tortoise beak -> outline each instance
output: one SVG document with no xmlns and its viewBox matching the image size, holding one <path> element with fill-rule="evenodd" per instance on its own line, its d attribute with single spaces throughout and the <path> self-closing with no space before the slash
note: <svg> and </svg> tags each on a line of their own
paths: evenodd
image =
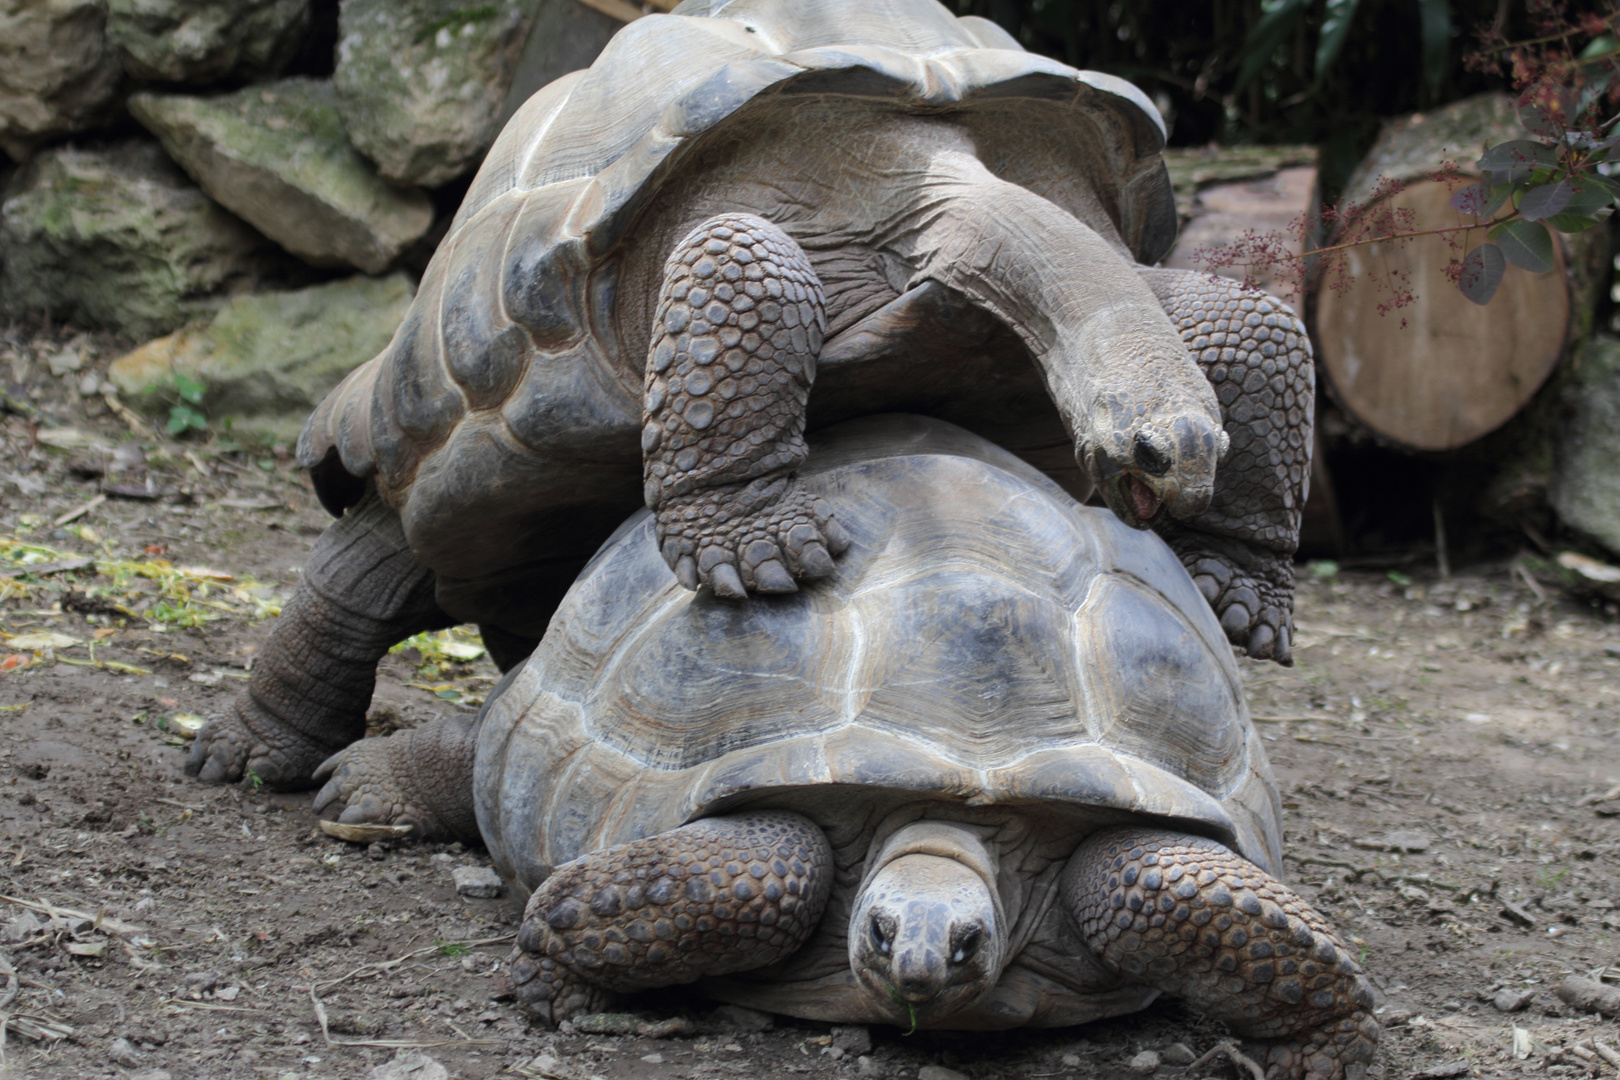
<svg viewBox="0 0 1620 1080">
<path fill-rule="evenodd" d="M 1093 478 L 1109 508 L 1126 524 L 1136 529 L 1147 529 L 1164 509 L 1177 518 L 1191 517 L 1206 509 L 1212 496 L 1216 464 L 1229 447 L 1228 436 L 1200 415 L 1176 417 L 1170 424 L 1142 423 L 1093 449 L 1091 467 Z"/>
</svg>

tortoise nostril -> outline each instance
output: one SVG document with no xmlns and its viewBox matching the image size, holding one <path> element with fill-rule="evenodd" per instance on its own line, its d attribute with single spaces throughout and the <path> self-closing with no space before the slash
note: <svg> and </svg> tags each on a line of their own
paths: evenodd
<svg viewBox="0 0 1620 1080">
<path fill-rule="evenodd" d="M 1147 432 L 1140 432 L 1135 436 L 1134 449 L 1134 458 L 1137 465 L 1151 476 L 1162 476 L 1170 470 L 1173 460 L 1171 456 L 1154 443 Z"/>
</svg>

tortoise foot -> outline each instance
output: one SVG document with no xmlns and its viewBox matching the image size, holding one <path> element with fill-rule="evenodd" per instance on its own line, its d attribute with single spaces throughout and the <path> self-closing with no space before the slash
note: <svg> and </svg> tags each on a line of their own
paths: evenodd
<svg viewBox="0 0 1620 1080">
<path fill-rule="evenodd" d="M 815 579 L 833 572 L 832 556 L 843 553 L 850 541 L 826 500 L 814 498 L 793 477 L 763 477 L 748 483 L 708 489 L 671 500 L 659 509 L 657 518 L 663 556 L 683 585 L 692 590 L 707 582 L 719 597 L 741 598 L 750 593 L 789 593 L 797 591 L 796 579 Z"/>
<path fill-rule="evenodd" d="M 1190 1006 L 1225 1022 L 1243 1035 L 1264 1041 L 1267 1080 L 1359 1080 L 1373 1057 L 1381 1030 L 1372 1016 L 1373 988 L 1322 916 L 1280 882 L 1216 841 L 1161 830 L 1128 826 L 1100 831 L 1084 840 L 1064 872 L 1063 896 L 1087 943 L 1109 969 L 1182 998 Z"/>
<path fill-rule="evenodd" d="M 331 747 L 303 734 L 257 708 L 251 698 L 244 693 L 227 715 L 209 722 L 198 733 L 191 746 L 185 766 L 186 773 L 206 783 L 228 783 L 247 782 L 281 791 L 308 787 L 315 768 L 331 753 Z"/>
<path fill-rule="evenodd" d="M 314 800 L 314 809 L 325 818 L 347 824 L 403 824 L 412 826 L 416 836 L 427 839 L 473 839 L 478 835 L 473 800 L 473 758 L 477 727 L 471 718 L 441 719 L 385 738 L 364 739 L 327 758 L 314 772 L 314 780 L 326 782 Z"/>
<path fill-rule="evenodd" d="M 629 992 L 766 966 L 795 952 L 815 929 L 830 891 L 833 868 L 829 846 L 820 829 L 802 815 L 784 811 L 763 811 L 702 820 L 667 832 L 594 852 L 558 867 L 531 897 L 517 939 L 513 973 L 516 997 L 541 1019 L 553 1023 L 582 1012 L 600 1011 L 604 994 Z"/>
<path fill-rule="evenodd" d="M 1167 530 L 1166 538 L 1218 618 L 1230 642 L 1255 659 L 1271 659 L 1285 666 L 1292 666 L 1294 576 L 1291 558 L 1242 541 L 1185 530 Z"/>
</svg>

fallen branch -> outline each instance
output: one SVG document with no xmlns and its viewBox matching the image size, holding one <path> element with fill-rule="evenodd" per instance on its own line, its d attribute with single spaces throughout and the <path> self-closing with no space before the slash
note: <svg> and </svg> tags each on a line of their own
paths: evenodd
<svg viewBox="0 0 1620 1080">
<path fill-rule="evenodd" d="M 118 936 L 137 934 L 145 932 L 145 928 L 101 913 L 93 915 L 84 912 L 52 905 L 42 899 L 38 904 L 5 895 L 0 895 L 0 902 L 7 902 L 35 912 L 47 914 L 54 920 L 76 919 L 92 922 L 93 928 Z"/>
<path fill-rule="evenodd" d="M 323 1004 L 317 996 L 313 984 L 308 990 L 313 1009 L 324 1039 L 328 1047 L 368 1047 L 388 1049 L 424 1049 L 451 1046 L 465 1047 L 470 1046 L 492 1046 L 501 1045 L 495 1040 L 478 1040 L 467 1038 L 460 1040 L 343 1039 L 335 1039 L 330 1035 L 328 1018 Z"/>
<path fill-rule="evenodd" d="M 1242 1053 L 1231 1040 L 1223 1040 L 1182 1070 L 1187 1074 L 1191 1074 L 1197 1069 L 1217 1056 L 1224 1054 L 1238 1068 L 1248 1070 L 1254 1080 L 1265 1080 L 1265 1074 L 1261 1066 Z"/>
<path fill-rule="evenodd" d="M 435 944 L 400 956 L 390 960 L 369 963 L 356 968 L 341 976 L 313 984 L 312 988 L 329 989 L 346 981 L 367 974 L 380 974 L 394 969 L 409 960 L 441 950 L 441 944 Z M 515 939 L 515 933 L 491 938 L 460 942 L 444 942 L 443 945 L 456 945 L 469 949 L 486 945 L 503 943 Z"/>
</svg>

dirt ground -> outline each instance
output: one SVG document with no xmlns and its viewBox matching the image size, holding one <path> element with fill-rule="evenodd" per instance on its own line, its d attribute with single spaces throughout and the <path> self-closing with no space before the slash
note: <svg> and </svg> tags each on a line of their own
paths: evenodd
<svg viewBox="0 0 1620 1080">
<path fill-rule="evenodd" d="M 520 912 L 511 899 L 459 899 L 448 868 L 487 862 L 482 850 L 431 844 L 357 847 L 316 831 L 309 796 L 202 787 L 183 776 L 185 718 L 217 716 L 235 694 L 325 517 L 286 453 L 238 449 L 222 434 L 177 443 L 138 432 L 81 382 L 114 352 L 111 343 L 82 339 L 83 370 L 52 377 L 46 362 L 72 341 L 53 335 L 0 342 L 0 633 L 0 826 L 0 955 L 16 973 L 2 992 L 4 1077 L 268 1078 L 365 1077 L 400 1054 L 427 1054 L 455 1077 L 702 1078 L 802 1075 L 939 1079 L 1128 1077 L 1140 1051 L 1161 1054 L 1160 1077 L 1240 1075 L 1220 1058 L 1191 1070 L 1170 1063 L 1213 1047 L 1221 1031 L 1166 1001 L 1137 1016 L 1092 1027 L 986 1036 L 847 1030 L 711 1007 L 675 992 L 640 1000 L 644 1021 L 666 1021 L 664 1036 L 534 1029 L 509 1002 L 492 1000 Z M 1571 1011 L 1552 992 L 1566 974 L 1620 973 L 1620 624 L 1611 608 L 1564 592 L 1533 558 L 1459 567 L 1448 581 L 1419 566 L 1397 573 L 1302 568 L 1296 667 L 1246 662 L 1242 668 L 1286 803 L 1288 878 L 1354 941 L 1380 994 L 1385 1036 L 1374 1078 L 1615 1075 L 1593 1046 L 1620 1047 L 1620 1024 Z M 455 640 L 398 653 L 384 662 L 371 717 L 379 731 L 474 706 L 494 673 L 487 660 L 459 661 Z M 430 1080 L 439 1073 L 402 1061 L 385 1075 Z"/>
</svg>

